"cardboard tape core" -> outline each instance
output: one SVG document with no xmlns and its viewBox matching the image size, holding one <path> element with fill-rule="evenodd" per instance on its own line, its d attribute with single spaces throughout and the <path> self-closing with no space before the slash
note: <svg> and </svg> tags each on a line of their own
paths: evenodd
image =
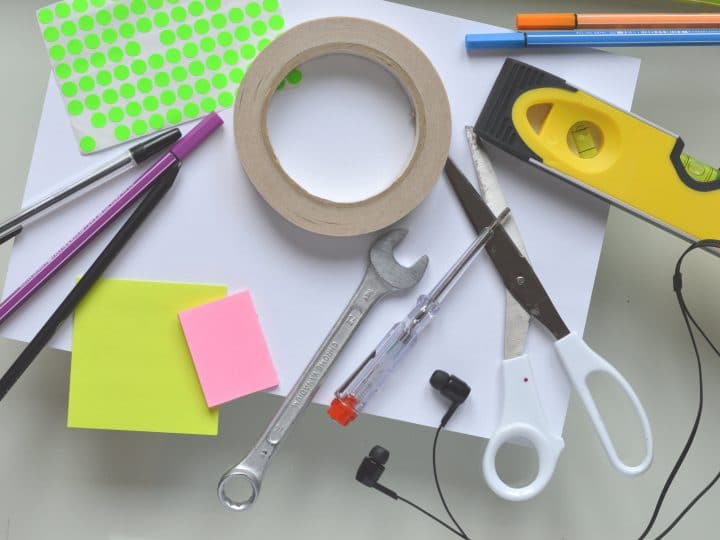
<svg viewBox="0 0 720 540">
<path fill-rule="evenodd" d="M 421 203 L 437 181 L 447 158 L 451 132 L 450 107 L 442 81 L 426 56 L 409 40 L 389 27 L 363 19 L 338 17 L 311 21 L 294 27 L 271 43 L 255 60 L 247 72 L 239 89 L 234 111 L 234 123 L 236 145 L 244 170 L 255 187 L 268 204 L 289 221 L 302 228 L 316 233 L 335 236 L 352 236 L 376 231 L 400 220 Z M 285 172 L 275 154 L 269 139 L 267 127 L 267 113 L 274 91 L 288 72 L 309 60 L 329 54 L 347 54 L 363 57 L 384 66 L 401 83 L 415 112 L 416 138 L 414 150 L 404 170 L 386 190 L 365 200 L 349 203 L 339 203 L 318 197 L 306 191 Z M 322 159 L 320 155 L 310 159 Z"/>
</svg>

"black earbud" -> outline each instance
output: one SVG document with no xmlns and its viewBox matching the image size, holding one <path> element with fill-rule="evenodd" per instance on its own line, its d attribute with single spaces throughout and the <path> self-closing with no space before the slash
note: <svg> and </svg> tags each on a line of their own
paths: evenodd
<svg viewBox="0 0 720 540">
<path fill-rule="evenodd" d="M 444 427 L 458 408 L 467 398 L 471 391 L 470 386 L 461 379 L 442 370 L 437 370 L 431 375 L 430 382 L 431 386 L 452 402 L 450 407 L 441 421 L 441 426 Z"/>
<path fill-rule="evenodd" d="M 384 465 L 387 463 L 390 455 L 389 451 L 382 446 L 376 445 L 371 450 L 368 456 L 364 458 L 359 467 L 356 474 L 356 480 L 364 485 L 378 490 L 394 499 L 398 498 L 397 494 L 393 491 L 380 484 L 379 480 L 385 469 Z"/>
</svg>

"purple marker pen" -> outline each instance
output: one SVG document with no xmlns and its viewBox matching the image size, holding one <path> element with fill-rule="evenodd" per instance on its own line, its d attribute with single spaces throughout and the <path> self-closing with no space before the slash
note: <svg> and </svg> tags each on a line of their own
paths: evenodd
<svg viewBox="0 0 720 540">
<path fill-rule="evenodd" d="M 175 143 L 167 153 L 163 156 L 91 221 L 0 304 L 0 325 L 70 260 L 97 236 L 120 215 L 137 201 L 169 167 L 176 163 L 181 164 L 183 160 L 217 129 L 223 122 L 219 115 L 212 113 L 207 116 L 195 127 Z"/>
</svg>

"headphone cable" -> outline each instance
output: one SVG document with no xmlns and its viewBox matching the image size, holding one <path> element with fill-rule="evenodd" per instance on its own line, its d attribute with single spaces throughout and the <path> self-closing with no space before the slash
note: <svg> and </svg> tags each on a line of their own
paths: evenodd
<svg viewBox="0 0 720 540">
<path fill-rule="evenodd" d="M 696 360 L 698 375 L 699 394 L 697 411 L 693 425 L 685 444 L 665 482 L 659 496 L 648 524 L 638 539 L 644 540 L 654 526 L 666 496 L 694 441 L 702 416 L 704 400 L 704 387 L 701 357 L 693 328 L 694 326 L 719 358 L 720 352 L 693 316 L 686 304 L 682 291 L 683 285 L 681 267 L 685 257 L 693 250 L 708 247 L 720 248 L 720 240 L 702 240 L 694 243 L 686 249 L 678 259 L 673 277 L 673 287 L 693 348 Z M 657 536 L 656 540 L 664 538 L 702 497 L 709 491 L 720 478 L 720 471 L 715 476 L 688 504 L 668 526 Z"/>
</svg>

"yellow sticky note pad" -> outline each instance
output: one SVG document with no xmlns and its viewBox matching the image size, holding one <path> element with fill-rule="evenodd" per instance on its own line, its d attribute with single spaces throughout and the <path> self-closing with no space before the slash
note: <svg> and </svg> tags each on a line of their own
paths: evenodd
<svg viewBox="0 0 720 540">
<path fill-rule="evenodd" d="M 228 290 L 225 286 L 100 279 L 75 311 L 67 427 L 211 435 L 217 435 L 219 419 L 218 409 L 208 409 L 178 318 L 179 312 L 225 297 Z"/>
</svg>

